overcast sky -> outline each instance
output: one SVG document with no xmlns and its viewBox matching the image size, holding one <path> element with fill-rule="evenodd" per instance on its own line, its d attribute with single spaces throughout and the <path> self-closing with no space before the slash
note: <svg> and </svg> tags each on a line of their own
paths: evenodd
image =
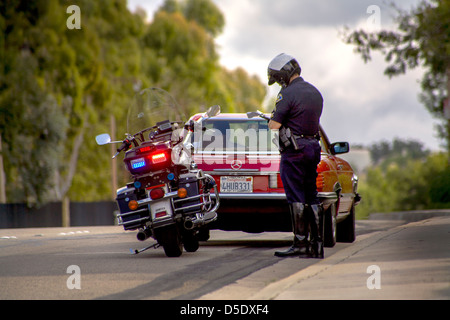
<svg viewBox="0 0 450 320">
<path fill-rule="evenodd" d="M 226 24 L 223 32 L 216 40 L 222 65 L 230 69 L 242 67 L 252 74 L 259 76 L 262 82 L 267 83 L 267 66 L 271 59 L 282 51 L 296 57 L 302 68 L 302 77 L 319 89 L 324 97 L 324 110 L 320 121 L 332 141 L 344 141 L 366 145 L 384 140 L 391 141 L 395 138 L 420 140 L 428 149 L 439 150 L 439 144 L 434 127 L 436 122 L 418 100 L 422 70 L 415 70 L 404 75 L 390 79 L 383 74 L 386 64 L 382 55 L 375 54 L 371 62 L 366 64 L 353 51 L 353 46 L 344 44 L 339 36 L 344 27 L 372 29 L 378 26 L 383 29 L 396 27 L 391 18 L 396 14 L 387 0 L 276 0 L 214 0 L 225 16 Z M 146 10 L 150 19 L 154 11 L 165 1 L 161 0 L 128 0 L 130 9 L 140 6 Z M 396 5 L 404 9 L 408 9 L 420 1 L 417 0 L 396 1 Z M 268 88 L 268 96 L 274 96 L 280 90 L 279 86 L 275 84 Z"/>
</svg>

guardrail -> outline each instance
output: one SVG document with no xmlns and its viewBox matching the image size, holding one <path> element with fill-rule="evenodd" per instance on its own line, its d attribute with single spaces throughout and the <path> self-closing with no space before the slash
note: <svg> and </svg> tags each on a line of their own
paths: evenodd
<svg viewBox="0 0 450 320">
<path fill-rule="evenodd" d="M 0 228 L 26 228 L 49 227 L 63 227 L 62 206 L 62 202 L 53 202 L 45 205 L 39 208 L 30 208 L 25 204 L 0 204 Z M 117 208 L 116 203 L 112 201 L 103 201 L 101 202 L 70 202 L 70 216 L 68 220 L 70 221 L 70 226 L 91 226 L 116 225 L 116 218 L 115 216 Z"/>
<path fill-rule="evenodd" d="M 54 202 L 45 205 L 39 208 L 28 208 L 26 204 L 0 204 L 0 229 L 7 228 L 27 228 L 50 227 L 63 227 L 62 210 L 62 202 Z M 116 202 L 111 201 L 104 201 L 100 202 L 70 202 L 70 226 L 104 226 L 117 224 L 116 218 L 117 210 Z M 372 213 L 369 217 L 370 220 L 401 220 L 409 222 L 413 222 L 439 216 L 450 216 L 450 209 L 442 209 L 440 210 L 425 210 L 405 211 L 385 213 Z"/>
</svg>

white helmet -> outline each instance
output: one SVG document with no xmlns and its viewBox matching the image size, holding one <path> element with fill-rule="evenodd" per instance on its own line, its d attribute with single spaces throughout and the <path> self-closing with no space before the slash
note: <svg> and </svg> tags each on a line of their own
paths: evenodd
<svg viewBox="0 0 450 320">
<path fill-rule="evenodd" d="M 296 73 L 301 74 L 301 69 L 296 59 L 293 57 L 284 53 L 281 53 L 274 58 L 269 64 L 268 69 L 268 84 L 271 85 L 276 82 L 280 84 L 280 85 L 284 87 L 288 85 L 291 77 Z"/>
</svg>

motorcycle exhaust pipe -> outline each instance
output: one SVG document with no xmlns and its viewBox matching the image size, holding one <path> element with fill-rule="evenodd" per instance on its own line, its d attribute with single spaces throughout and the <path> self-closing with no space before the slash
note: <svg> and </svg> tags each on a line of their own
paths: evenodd
<svg viewBox="0 0 450 320">
<path fill-rule="evenodd" d="M 140 241 L 145 241 L 147 239 L 151 236 L 151 230 L 149 229 L 143 229 L 145 230 L 140 230 L 137 234 L 137 239 Z"/>
<path fill-rule="evenodd" d="M 184 227 L 186 230 L 190 230 L 194 229 L 194 227 L 198 224 L 197 221 L 199 220 L 195 219 L 186 219 L 184 223 Z"/>
<path fill-rule="evenodd" d="M 203 215 L 198 215 L 194 218 L 185 219 L 184 226 L 186 230 L 191 230 L 195 228 L 196 227 L 204 225 L 215 220 L 217 216 L 218 215 L 214 212 L 209 212 Z"/>
</svg>

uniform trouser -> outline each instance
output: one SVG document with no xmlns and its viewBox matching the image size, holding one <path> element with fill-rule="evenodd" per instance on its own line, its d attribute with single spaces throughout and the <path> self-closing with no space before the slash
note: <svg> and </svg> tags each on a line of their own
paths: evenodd
<svg viewBox="0 0 450 320">
<path fill-rule="evenodd" d="M 292 248 L 299 245 L 303 246 L 307 245 L 308 231 L 308 224 L 311 230 L 312 254 L 315 257 L 323 258 L 323 242 L 321 229 L 323 225 L 321 207 L 318 197 L 316 184 L 317 172 L 317 166 L 320 161 L 320 145 L 317 140 L 309 139 L 297 139 L 299 150 L 288 150 L 283 152 L 281 156 L 280 173 L 284 187 L 288 203 L 290 204 L 293 224 L 294 240 L 293 247 L 286 252 L 295 252 Z M 301 210 L 294 210 L 296 207 L 304 209 Z M 308 214 L 304 212 L 307 208 Z"/>
<path fill-rule="evenodd" d="M 281 155 L 280 170 L 280 174 L 284 187 L 288 203 L 291 204 L 296 202 L 306 204 L 312 205 L 320 203 L 317 194 L 316 180 L 317 176 L 317 166 L 320 161 L 320 145 L 316 139 L 298 139 L 297 141 L 299 148 L 298 150 L 289 149 L 284 151 Z"/>
</svg>

